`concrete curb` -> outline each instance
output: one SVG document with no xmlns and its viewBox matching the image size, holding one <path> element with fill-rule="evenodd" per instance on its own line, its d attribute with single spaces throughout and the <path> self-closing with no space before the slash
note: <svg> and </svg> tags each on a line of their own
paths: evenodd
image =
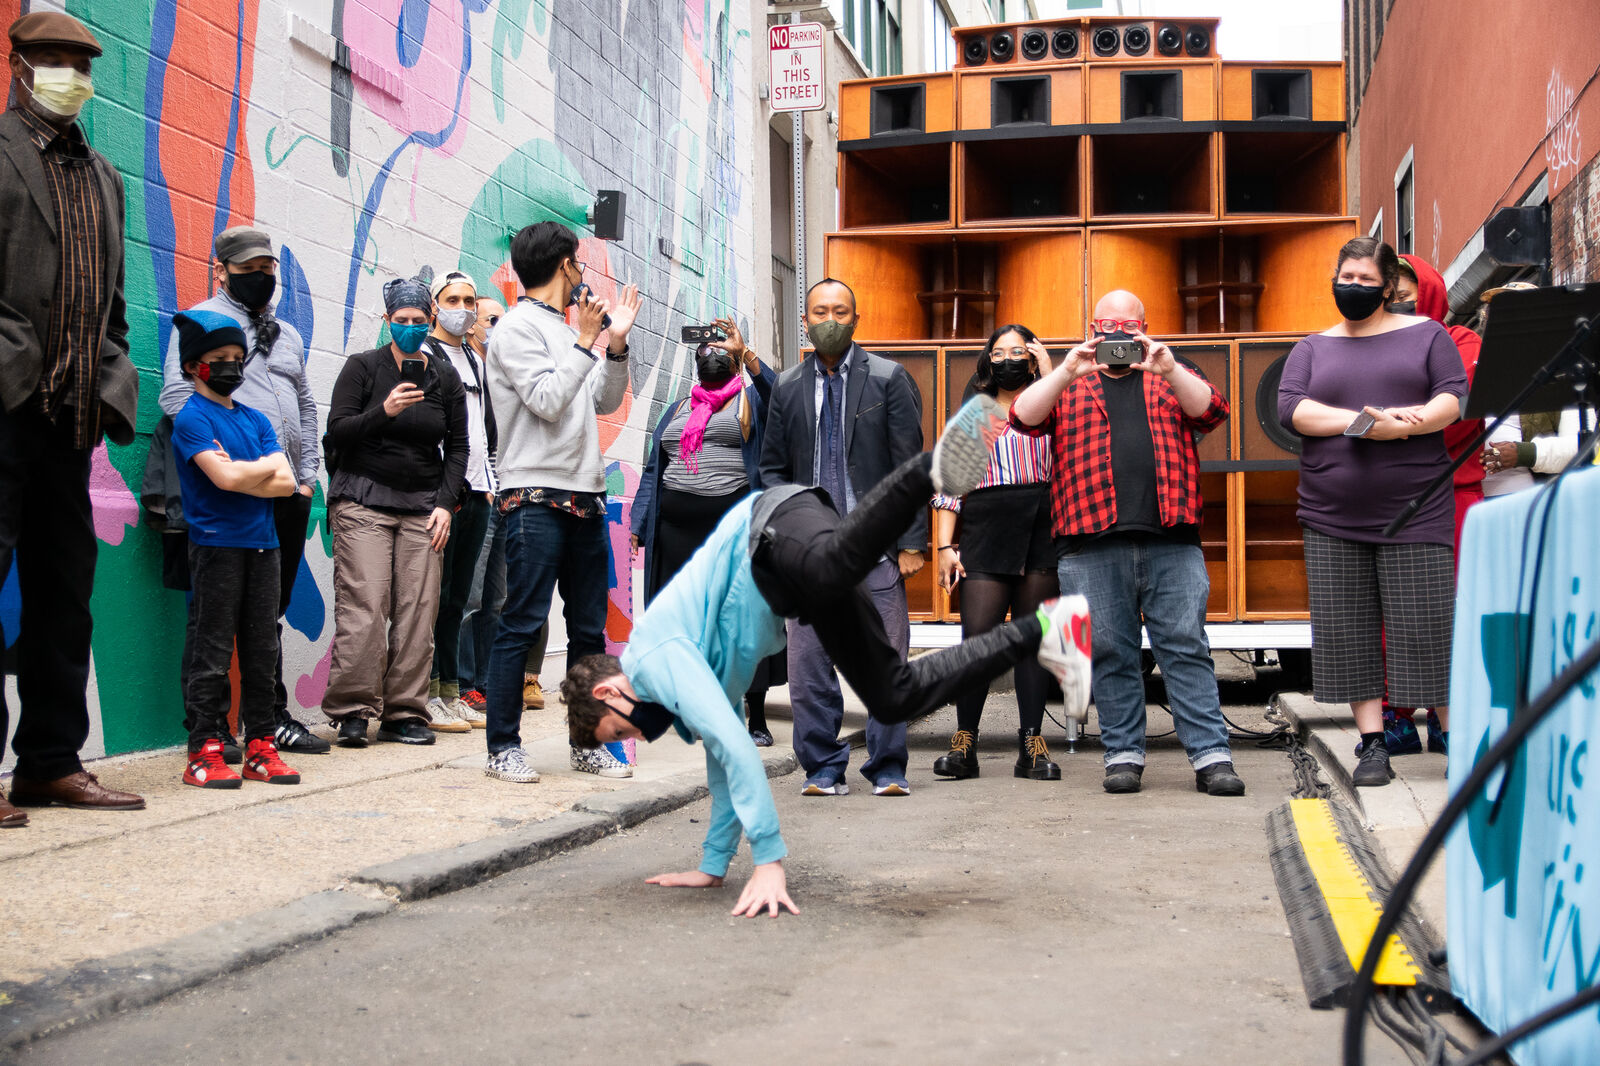
<svg viewBox="0 0 1600 1066">
<path fill-rule="evenodd" d="M 159 945 L 88 963 L 26 984 L 0 983 L 0 1052 L 122 1010 L 145 1006 L 216 977 L 224 976 L 395 909 L 398 905 L 463 888 L 585 845 L 707 796 L 703 771 L 681 773 L 579 801 L 572 809 L 517 830 L 440 851 L 426 852 L 366 868 L 349 877 L 348 889 L 320 891 L 279 907 L 229 921 Z M 763 760 L 769 778 L 791 774 L 798 765 L 792 750 L 767 754 Z M 859 730 L 844 738 L 857 744 Z"/>
<path fill-rule="evenodd" d="M 300 944 L 318 939 L 395 908 L 394 902 L 384 897 L 330 890 L 303 897 L 283 906 L 219 924 L 151 948 L 139 949 L 93 962 L 21 986 L 0 983 L 0 1050 L 11 1050 L 42 1037 L 123 1010 L 142 1007 L 211 979 L 268 960 Z"/>
</svg>

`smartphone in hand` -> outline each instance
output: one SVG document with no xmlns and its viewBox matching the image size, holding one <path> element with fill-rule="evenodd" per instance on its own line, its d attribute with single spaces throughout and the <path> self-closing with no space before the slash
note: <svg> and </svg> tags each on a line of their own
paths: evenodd
<svg viewBox="0 0 1600 1066">
<path fill-rule="evenodd" d="M 1345 436 L 1362 437 L 1375 425 L 1375 416 L 1363 409 L 1343 431 Z"/>
<path fill-rule="evenodd" d="M 418 358 L 407 358 L 402 360 L 400 370 L 400 381 L 414 385 L 420 389 L 423 388 L 425 369 L 425 361 Z"/>
</svg>

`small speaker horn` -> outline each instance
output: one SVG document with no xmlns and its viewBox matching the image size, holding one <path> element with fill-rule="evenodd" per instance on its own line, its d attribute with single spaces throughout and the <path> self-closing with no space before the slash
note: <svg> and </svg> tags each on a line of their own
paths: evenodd
<svg viewBox="0 0 1600 1066">
<path fill-rule="evenodd" d="M 1100 27 L 1095 30 L 1092 37 L 1092 46 L 1096 56 L 1104 58 L 1114 56 L 1121 46 L 1121 35 L 1115 27 Z"/>
<path fill-rule="evenodd" d="M 1130 56 L 1141 56 L 1147 53 L 1151 44 L 1150 34 L 1147 28 L 1135 25 L 1127 28 L 1123 36 L 1123 44 L 1124 52 Z"/>
<path fill-rule="evenodd" d="M 963 58 L 966 65 L 971 66 L 983 65 L 987 61 L 989 54 L 988 45 L 985 39 L 979 36 L 971 36 L 966 39 L 963 48 Z"/>
<path fill-rule="evenodd" d="M 1166 56 L 1176 56 L 1182 51 L 1184 38 L 1183 32 L 1178 26 L 1170 24 L 1164 24 L 1157 30 L 1156 41 L 1157 50 L 1160 54 Z"/>
<path fill-rule="evenodd" d="M 1058 59 L 1069 59 L 1075 57 L 1079 50 L 1079 35 L 1077 30 L 1064 28 L 1055 31 L 1051 39 L 1051 47 L 1052 55 Z"/>
<path fill-rule="evenodd" d="M 989 47 L 990 54 L 996 62 L 1000 62 L 1010 59 L 1014 53 L 1015 43 L 1013 36 L 1009 31 L 999 31 L 991 37 Z"/>
<path fill-rule="evenodd" d="M 1201 26 L 1190 26 L 1185 35 L 1185 50 L 1189 56 L 1198 58 L 1208 56 L 1211 50 L 1212 40 L 1209 29 Z"/>
<path fill-rule="evenodd" d="M 1028 29 L 1021 35 L 1020 48 L 1023 58 L 1032 61 L 1043 59 L 1049 50 L 1049 38 L 1042 30 L 1034 29 Z"/>
</svg>

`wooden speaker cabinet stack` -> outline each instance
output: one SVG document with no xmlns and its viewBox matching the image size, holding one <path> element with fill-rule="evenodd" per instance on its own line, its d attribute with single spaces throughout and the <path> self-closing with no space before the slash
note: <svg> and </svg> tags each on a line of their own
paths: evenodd
<svg viewBox="0 0 1600 1066">
<path fill-rule="evenodd" d="M 1358 231 L 1345 206 L 1345 123 L 1342 63 L 1226 62 L 1215 55 L 1216 20 L 1095 17 L 955 29 L 957 66 L 949 72 L 843 82 L 840 88 L 839 228 L 825 238 L 826 273 L 854 287 L 861 310 L 857 341 L 908 366 L 923 393 L 926 444 L 962 400 L 984 341 L 999 324 L 1024 323 L 1061 354 L 1084 337 L 1093 303 L 1109 289 L 1130 289 L 1144 301 L 1151 331 L 1220 387 L 1231 404 L 1231 419 L 1199 444 L 1205 505 L 1201 536 L 1213 588 L 1207 616 L 1213 622 L 1295 620 L 1308 618 L 1300 528 L 1295 519 L 1299 440 L 1276 421 L 1276 392 L 1284 356 L 1299 338 L 1337 322 L 1330 286 L 1337 249 Z M 907 586 L 914 621 L 951 620 L 960 605 L 940 591 L 931 565 Z"/>
</svg>

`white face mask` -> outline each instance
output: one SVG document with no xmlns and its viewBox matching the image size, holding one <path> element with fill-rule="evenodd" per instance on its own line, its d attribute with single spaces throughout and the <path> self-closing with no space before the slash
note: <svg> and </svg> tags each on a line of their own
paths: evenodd
<svg viewBox="0 0 1600 1066">
<path fill-rule="evenodd" d="M 23 60 L 33 73 L 32 98 L 39 107 L 52 115 L 62 118 L 75 118 L 85 104 L 95 94 L 91 78 L 70 67 L 35 67 Z"/>
<path fill-rule="evenodd" d="M 477 319 L 476 310 L 469 308 L 451 308 L 438 311 L 438 323 L 447 333 L 458 337 L 463 336 L 473 327 Z"/>
</svg>

